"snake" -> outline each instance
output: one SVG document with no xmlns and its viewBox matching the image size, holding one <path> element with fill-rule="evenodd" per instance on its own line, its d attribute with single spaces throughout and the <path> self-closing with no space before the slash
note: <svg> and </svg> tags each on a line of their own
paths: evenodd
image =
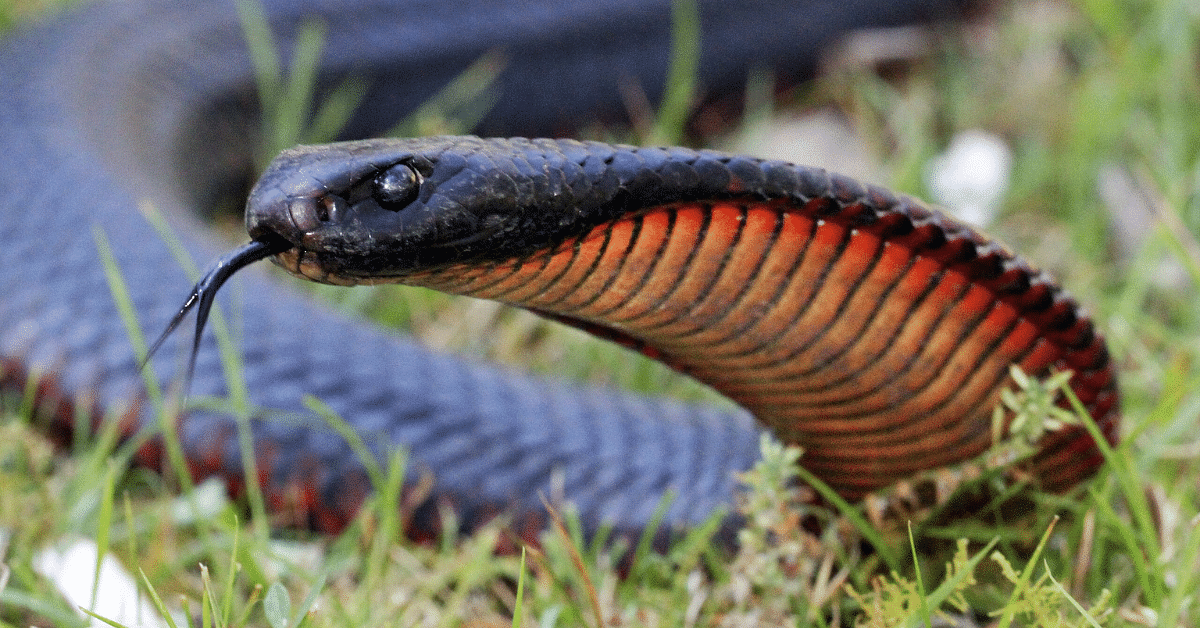
<svg viewBox="0 0 1200 628">
<path fill-rule="evenodd" d="M 221 398 L 231 393 L 214 338 L 200 332 L 214 302 L 228 311 L 250 405 L 259 483 L 275 519 L 330 532 L 345 528 L 372 491 L 367 468 L 350 444 L 303 402 L 311 394 L 337 412 L 380 460 L 407 449 L 411 482 L 423 486 L 408 523 L 413 535 L 436 534 L 446 507 L 467 530 L 499 514 L 537 523 L 547 494 L 571 501 L 587 528 L 637 532 L 660 520 L 665 527 L 693 527 L 734 502 L 737 474 L 755 464 L 764 429 L 805 448 L 804 465 L 852 500 L 922 470 L 967 460 L 990 446 L 992 412 L 1014 364 L 1034 374 L 1071 370 L 1070 386 L 1111 442 L 1120 428 L 1116 373 L 1102 336 L 1077 302 L 1048 275 L 985 236 L 909 198 L 816 168 L 711 151 L 515 137 L 552 134 L 623 111 L 620 85 L 637 85 L 656 101 L 669 56 L 672 7 L 658 0 L 562 0 L 520 3 L 263 0 L 263 10 L 286 51 L 304 22 L 319 19 L 326 33 L 319 86 L 353 75 L 367 86 L 366 98 L 345 131 L 348 139 L 375 136 L 484 53 L 500 50 L 508 60 L 478 133 L 511 138 L 448 137 L 356 140 L 290 149 L 274 160 L 250 191 L 245 220 L 252 242 L 223 257 L 192 293 L 201 311 L 194 339 L 144 366 L 159 382 L 172 382 L 190 358 L 188 389 L 194 398 Z M 0 41 L 0 190 L 0 387 L 35 393 L 38 420 L 57 433 L 115 420 L 129 436 L 154 425 L 153 409 L 99 253 L 110 249 L 141 327 L 155 332 L 178 324 L 180 297 L 193 280 L 149 216 L 164 215 L 186 256 L 209 261 L 227 246 L 205 221 L 215 200 L 249 187 L 257 111 L 252 68 L 233 3 L 133 0 L 90 4 Z M 252 263 L 267 258 L 302 278 L 341 285 L 399 282 L 514 304 L 627 345 L 706 383 L 738 404 L 732 409 L 561 381 L 442 352 L 314 302 Z M 809 2 L 698 2 L 702 31 L 699 78 L 712 99 L 740 90 L 752 68 L 771 68 L 784 80 L 810 76 L 821 52 L 849 28 L 898 25 L 960 14 L 955 2 Z M 177 430 L 193 475 L 221 476 L 234 491 L 246 487 L 235 417 L 201 403 L 179 417 Z M 1094 473 L 1102 457 L 1080 426 L 1046 435 L 1029 467 L 1044 486 L 1061 491 Z M 162 441 L 150 440 L 137 454 L 147 465 L 162 465 Z"/>
</svg>

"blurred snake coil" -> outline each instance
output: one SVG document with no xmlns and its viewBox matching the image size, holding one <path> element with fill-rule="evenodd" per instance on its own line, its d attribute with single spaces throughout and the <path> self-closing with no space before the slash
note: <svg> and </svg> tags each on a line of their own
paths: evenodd
<svg viewBox="0 0 1200 628">
<path fill-rule="evenodd" d="M 339 284 L 397 281 L 513 303 L 631 346 L 705 382 L 745 408 L 731 411 L 545 379 L 428 350 L 410 339 L 334 313 L 248 267 L 224 293 L 257 419 L 252 423 L 261 484 L 272 510 L 290 522 L 330 531 L 345 527 L 371 489 L 363 466 L 345 442 L 302 405 L 308 393 L 330 405 L 383 458 L 399 446 L 410 450 L 410 476 L 431 482 L 429 497 L 410 517 L 413 535 L 436 533 L 438 505 L 453 505 L 467 530 L 499 511 L 537 519 L 540 494 L 566 497 L 590 530 L 604 523 L 632 533 L 644 528 L 667 491 L 675 493 L 663 524 L 687 527 L 732 504 L 736 473 L 755 462 L 761 425 L 806 449 L 803 464 L 851 499 L 925 469 L 966 461 L 991 444 L 991 414 L 1013 363 L 1034 374 L 1070 369 L 1072 388 L 1111 441 L 1120 423 L 1116 376 L 1102 338 L 1076 303 L 1045 274 L 978 233 L 908 199 L 822 170 L 714 152 L 549 140 L 449 138 L 352 142 L 284 151 L 254 188 L 246 219 L 257 250 L 302 277 Z M 36 382 L 40 415 L 56 433 L 69 432 L 78 414 L 121 421 L 129 435 L 153 422 L 137 365 L 100 262 L 93 227 L 110 241 L 143 329 L 154 334 L 170 322 L 190 281 L 143 212 L 148 206 L 164 214 L 194 260 L 211 260 L 222 247 L 198 209 L 249 185 L 257 114 L 254 79 L 233 2 L 134 0 L 88 5 L 0 40 L 0 264 L 0 385 L 16 393 Z M 286 52 L 303 21 L 316 19 L 326 30 L 321 87 L 351 75 L 368 87 L 346 137 L 371 137 L 394 123 L 484 53 L 499 50 L 507 61 L 479 135 L 550 135 L 623 112 L 620 85 L 638 85 L 657 101 L 670 54 L 671 6 L 664 0 L 560 0 L 522 3 L 266 0 L 262 7 Z M 699 78 L 707 97 L 738 93 L 752 68 L 771 68 L 783 82 L 810 77 L 822 50 L 849 29 L 955 18 L 963 8 L 951 0 L 698 3 L 702 32 Z M 178 422 L 194 475 L 222 474 L 233 489 L 245 485 L 233 418 L 196 408 Z M 1046 488 L 1063 490 L 1094 473 L 1101 457 L 1082 427 L 1047 434 L 1029 466 Z M 190 392 L 196 397 L 228 394 L 214 341 L 206 336 L 200 344 Z M 176 378 L 188 347 L 175 344 L 149 367 L 161 382 Z M 160 447 L 152 440 L 138 458 L 158 465 Z"/>
</svg>

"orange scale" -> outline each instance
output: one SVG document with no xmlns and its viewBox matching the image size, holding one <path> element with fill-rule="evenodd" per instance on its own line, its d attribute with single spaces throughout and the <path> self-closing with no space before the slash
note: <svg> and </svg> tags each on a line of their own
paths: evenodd
<svg viewBox="0 0 1200 628">
<path fill-rule="evenodd" d="M 845 298 L 846 287 L 838 284 L 839 253 L 849 234 L 845 227 L 831 222 L 824 222 L 818 226 L 798 269 L 789 275 L 791 268 L 784 268 L 780 265 L 768 264 L 742 302 L 741 317 L 731 317 L 733 337 L 724 338 L 721 346 L 712 348 L 711 354 L 714 358 L 755 353 L 777 349 L 779 340 L 791 329 L 798 327 L 797 321 L 817 304 Z M 787 283 L 781 294 L 776 287 L 781 280 Z M 823 275 L 828 279 L 823 282 L 817 281 Z M 776 245 L 789 244 L 781 240 Z"/>
<path fill-rule="evenodd" d="M 678 244 L 684 244 L 683 238 L 691 239 L 678 266 L 679 270 L 663 300 L 646 313 L 637 323 L 638 327 L 655 336 L 671 336 L 670 332 L 663 328 L 681 320 L 685 320 L 711 287 L 738 232 L 740 212 L 735 206 L 726 204 L 710 207 L 684 206 L 678 210 L 675 232 L 679 237 Z M 671 246 L 664 258 L 669 260 L 675 246 Z M 690 329 L 693 325 L 685 325 L 683 329 Z"/>
<path fill-rule="evenodd" d="M 590 272 L 579 280 L 568 293 L 560 297 L 554 304 L 554 309 L 563 313 L 586 318 L 593 311 L 605 311 L 617 307 L 622 296 L 607 288 L 620 271 L 638 228 L 638 222 L 630 220 L 622 220 L 597 228 L 587 238 L 601 239 L 607 236 L 608 242 L 603 251 L 593 262 Z"/>
<path fill-rule="evenodd" d="M 680 305 L 669 302 L 689 269 L 694 254 L 703 237 L 706 222 L 704 214 L 696 205 L 674 211 L 674 220 L 671 226 L 669 237 L 659 251 L 657 260 L 639 291 L 630 295 L 630 301 L 623 317 L 625 322 L 632 327 L 641 328 L 655 324 L 654 314 L 665 310 L 665 317 L 670 317 Z"/>
<path fill-rule="evenodd" d="M 1025 372 L 1035 375 L 1042 374 L 1048 367 L 1056 362 L 1061 357 L 1061 352 L 1060 348 L 1052 344 L 1043 337 L 1039 337 L 1035 343 L 1033 349 L 1020 362 L 1020 366 Z"/>
<path fill-rule="evenodd" d="M 520 263 L 516 271 L 485 290 L 473 292 L 471 296 L 494 299 L 513 304 L 523 304 L 540 294 L 557 281 L 573 265 L 579 243 L 571 242 L 563 249 L 546 257 L 538 257 Z"/>
<path fill-rule="evenodd" d="M 636 295 L 651 277 L 657 264 L 660 253 L 670 239 L 671 213 L 660 211 L 641 215 L 641 227 L 633 246 L 611 285 L 610 290 L 616 295 L 623 295 L 612 309 L 596 311 L 595 315 L 614 323 L 624 318 L 630 295 Z"/>
<path fill-rule="evenodd" d="M 596 229 L 574 244 L 570 254 L 561 253 L 553 257 L 549 268 L 544 272 L 549 279 L 541 285 L 540 289 L 531 293 L 524 291 L 509 296 L 513 302 L 557 310 L 559 302 L 576 293 L 580 284 L 588 278 L 594 265 L 606 252 L 610 242 L 606 234 L 606 229 L 602 227 Z"/>
<path fill-rule="evenodd" d="M 685 334 L 707 324 L 703 319 L 698 320 L 697 311 L 701 309 L 705 298 L 728 270 L 730 260 L 726 254 L 736 249 L 735 241 L 742 223 L 740 209 L 734 205 L 723 204 L 711 207 L 712 217 L 696 248 L 696 252 L 688 269 L 679 279 L 679 284 L 671 298 L 671 306 L 663 308 L 661 314 L 643 322 L 643 327 L 652 337 L 669 339 L 680 334 Z"/>
<path fill-rule="evenodd" d="M 753 327 L 769 309 L 762 306 L 777 300 L 780 283 L 792 280 L 792 271 L 799 259 L 809 251 L 816 225 L 811 220 L 791 213 L 781 215 L 764 209 L 753 209 L 746 215 L 746 224 L 736 250 L 727 263 L 724 272 L 713 289 L 692 312 L 690 318 L 698 323 L 707 321 L 707 326 L 680 338 L 692 351 L 702 352 L 711 357 L 733 339 L 742 338 L 748 329 Z M 727 353 L 740 353 L 735 350 Z"/>
</svg>

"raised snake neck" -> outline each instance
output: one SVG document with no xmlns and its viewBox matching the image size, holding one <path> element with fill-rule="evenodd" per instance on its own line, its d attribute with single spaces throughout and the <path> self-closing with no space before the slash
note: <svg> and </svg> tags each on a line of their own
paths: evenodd
<svg viewBox="0 0 1200 628">
<path fill-rule="evenodd" d="M 210 259 L 216 249 L 197 215 L 221 185 L 244 180 L 254 99 L 242 33 L 231 2 L 135 2 L 97 4 L 7 39 L 0 50 L 0 180 L 5 191 L 0 222 L 0 356 L 6 388 L 22 389 L 31 373 L 42 377 L 42 403 L 58 425 L 72 425 L 76 407 L 123 416 L 133 426 L 149 422 L 149 411 L 139 399 L 140 377 L 98 258 L 92 225 L 109 239 L 145 330 L 159 330 L 175 311 L 186 277 L 139 208 L 148 204 L 167 216 L 196 260 Z M 248 271 L 233 293 L 251 403 L 292 417 L 254 423 L 267 494 L 274 508 L 300 523 L 331 530 L 343 526 L 370 488 L 350 449 L 300 405 L 303 394 L 316 395 L 353 423 L 380 455 L 397 444 L 411 449 L 413 471 L 433 473 L 436 495 L 459 508 L 464 523 L 499 509 L 540 510 L 537 493 L 570 496 L 587 522 L 611 521 L 621 528 L 641 529 L 668 487 L 678 494 L 665 518 L 669 525 L 695 523 L 731 500 L 734 471 L 749 467 L 757 453 L 757 429 L 747 415 L 542 380 L 430 352 L 411 342 L 331 314 Z M 301 21 L 317 14 L 329 30 L 322 64 L 330 77 L 352 72 L 372 88 L 349 132 L 364 135 L 388 126 L 485 51 L 500 49 L 509 61 L 482 132 L 548 133 L 599 111 L 620 112 L 619 84 L 637 84 L 654 97 L 664 73 L 669 27 L 667 2 L 554 2 L 539 5 L 461 2 L 451 11 L 444 2 L 265 2 L 263 6 L 286 50 Z M 711 94 L 739 86 L 752 66 L 766 65 L 786 74 L 805 74 L 832 35 L 852 26 L 895 24 L 952 13 L 954 3 L 836 2 L 804 3 L 702 3 L 702 81 Z M 230 418 L 194 412 L 179 429 L 196 472 L 225 474 L 235 486 L 242 472 Z M 215 346 L 205 343 L 192 389 L 197 396 L 226 394 Z M 161 359 L 154 369 L 163 382 L 175 375 L 175 363 Z M 436 518 L 428 506 L 413 519 L 418 528 Z"/>
</svg>

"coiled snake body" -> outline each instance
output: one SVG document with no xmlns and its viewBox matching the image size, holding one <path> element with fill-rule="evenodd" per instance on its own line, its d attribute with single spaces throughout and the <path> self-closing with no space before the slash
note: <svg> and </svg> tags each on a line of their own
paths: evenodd
<svg viewBox="0 0 1200 628">
<path fill-rule="evenodd" d="M 1051 367 L 1075 370 L 1072 386 L 1112 438 L 1118 415 L 1114 372 L 1093 325 L 1049 279 L 984 238 L 910 201 L 821 171 L 715 153 L 551 141 L 432 138 L 295 149 L 281 156 L 255 188 L 247 218 L 251 234 L 294 273 L 333 283 L 396 280 L 513 302 L 637 346 L 725 392 L 783 436 L 805 444 L 810 467 L 851 497 L 920 469 L 958 461 L 981 451 L 991 437 L 988 419 L 1011 362 L 1041 374 Z M 93 224 L 111 241 L 145 330 L 161 330 L 172 317 L 187 279 L 138 208 L 150 204 L 171 218 L 194 257 L 212 257 L 192 208 L 243 170 L 250 79 L 232 7 L 217 0 L 177 7 L 169 2 L 127 2 L 97 7 L 12 39 L 0 53 L 0 208 L 0 351 L 5 386 L 18 389 L 36 376 L 43 407 L 56 425 L 71 425 L 77 408 L 122 417 L 131 428 L 149 419 L 133 358 L 96 254 Z M 320 529 L 338 529 L 352 516 L 368 489 L 364 472 L 347 445 L 302 409 L 302 395 L 315 394 L 345 417 L 382 456 L 398 445 L 411 449 L 413 470 L 431 473 L 436 500 L 454 505 L 469 525 L 496 509 L 538 510 L 538 493 L 564 495 L 578 506 L 584 521 L 640 530 L 669 488 L 676 493 L 666 524 L 694 524 L 731 499 L 734 471 L 749 467 L 757 453 L 758 429 L 749 415 L 536 379 L 432 352 L 298 299 L 249 270 L 231 293 L 252 404 L 283 416 L 254 423 L 262 481 L 273 507 Z M 670 12 L 652 2 L 567 2 L 501 7 L 464 2 L 454 11 L 417 2 L 396 5 L 355 0 L 328 14 L 324 2 L 265 3 L 277 31 L 290 34 L 305 15 L 322 14 L 331 34 L 324 68 L 363 75 L 373 88 L 351 132 L 376 131 L 484 51 L 503 47 L 511 61 L 484 129 L 544 132 L 593 108 L 616 107 L 613 85 L 630 77 L 651 88 L 662 73 Z M 714 91 L 737 83 L 755 62 L 803 72 L 829 36 L 863 20 L 865 5 L 701 6 L 706 32 L 702 74 Z M 197 410 L 180 423 L 181 435 L 196 474 L 223 473 L 236 485 L 242 469 L 230 418 Z M 1095 470 L 1095 446 L 1079 430 L 1049 436 L 1034 465 L 1050 487 L 1065 487 Z M 222 396 L 226 388 L 215 348 L 205 339 L 195 369 L 192 393 Z M 896 23 L 919 17 L 912 6 L 885 2 L 874 23 Z M 165 382 L 178 363 L 159 359 L 152 367 Z M 414 521 L 433 520 L 427 506 Z"/>
</svg>

